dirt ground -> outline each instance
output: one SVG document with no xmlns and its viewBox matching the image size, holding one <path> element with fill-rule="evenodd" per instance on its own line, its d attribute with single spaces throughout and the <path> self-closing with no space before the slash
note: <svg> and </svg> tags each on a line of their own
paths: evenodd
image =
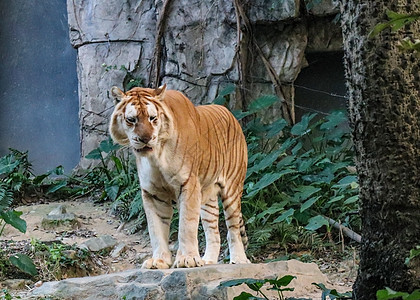
<svg viewBox="0 0 420 300">
<path fill-rule="evenodd" d="M 22 206 L 14 209 L 23 212 L 22 217 L 27 223 L 27 231 L 24 235 L 10 226 L 6 226 L 0 240 L 27 241 L 33 239 L 37 239 L 43 242 L 59 241 L 65 244 L 71 245 L 75 244 L 79 245 L 85 241 L 91 238 L 103 235 L 111 235 L 120 242 L 125 243 L 126 249 L 124 253 L 117 258 L 113 258 L 104 256 L 101 260 L 97 260 L 98 265 L 94 274 L 88 274 L 93 275 L 118 272 L 129 269 L 139 268 L 143 259 L 151 254 L 151 250 L 148 237 L 146 232 L 131 234 L 127 232 L 130 228 L 129 224 L 122 228 L 120 221 L 109 212 L 111 212 L 110 203 L 95 204 L 87 199 L 74 201 L 63 201 L 44 204 L 37 204 Z M 316 262 L 319 266 L 322 272 L 326 275 L 333 286 L 340 292 L 350 291 L 355 279 L 357 271 L 357 263 L 356 254 L 354 257 L 333 255 L 330 253 L 326 253 L 325 257 L 319 258 Z M 42 218 L 59 205 L 65 205 L 67 212 L 75 214 L 79 224 L 78 228 L 68 229 L 43 229 L 41 225 Z"/>
</svg>

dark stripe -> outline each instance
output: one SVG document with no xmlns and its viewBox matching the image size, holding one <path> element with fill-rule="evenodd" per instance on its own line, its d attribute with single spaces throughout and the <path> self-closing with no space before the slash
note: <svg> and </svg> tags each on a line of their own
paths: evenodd
<svg viewBox="0 0 420 300">
<path fill-rule="evenodd" d="M 141 190 L 148 196 L 159 202 L 163 203 L 167 203 L 166 201 L 159 198 L 155 195 L 152 194 L 144 189 Z"/>
<path fill-rule="evenodd" d="M 237 208 L 234 212 L 233 211 L 227 219 L 226 217 L 226 221 L 228 221 L 233 218 L 235 217 L 239 217 L 239 216 L 238 212 L 237 214 L 238 210 Z"/>
<path fill-rule="evenodd" d="M 200 209 L 216 217 L 220 216 L 219 215 L 218 213 L 214 213 L 204 208 L 202 208 Z"/>
<path fill-rule="evenodd" d="M 214 223 L 219 221 L 217 220 L 213 220 L 205 219 L 201 219 L 203 223 L 204 222 L 209 223 Z"/>
<path fill-rule="evenodd" d="M 208 203 L 206 203 L 205 206 L 207 206 L 216 210 L 218 210 L 218 206 L 212 205 Z"/>
</svg>

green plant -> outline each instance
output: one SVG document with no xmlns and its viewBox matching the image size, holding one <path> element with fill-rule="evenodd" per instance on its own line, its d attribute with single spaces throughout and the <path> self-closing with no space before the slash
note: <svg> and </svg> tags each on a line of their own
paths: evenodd
<svg viewBox="0 0 420 300">
<path fill-rule="evenodd" d="M 419 258 L 420 260 L 420 245 L 417 245 L 415 248 L 410 250 L 410 254 L 409 257 L 406 258 L 405 263 L 407 265 L 409 265 L 412 260 L 416 258 Z"/>
<path fill-rule="evenodd" d="M 251 236 L 251 242 L 258 247 L 270 240 L 284 245 L 295 240 L 301 240 L 302 227 L 311 232 L 323 227 L 330 233 L 330 226 L 327 217 L 340 220 L 343 225 L 358 228 L 359 222 L 357 211 L 358 190 L 357 177 L 354 172 L 353 151 L 345 112 L 338 111 L 334 112 L 322 118 L 314 114 L 303 115 L 301 121 L 290 127 L 284 119 L 278 119 L 268 123 L 257 113 L 279 100 L 273 96 L 262 96 L 250 104 L 247 111 L 233 111 L 234 115 L 240 120 L 246 116 L 254 117 L 243 127 L 247 139 L 249 157 L 248 170 L 245 182 L 242 208 Z M 280 223 L 291 225 L 284 234 L 278 234 L 286 227 L 279 227 Z"/>
<path fill-rule="evenodd" d="M 76 244 L 74 246 L 58 243 L 46 244 L 32 238 L 31 243 L 31 251 L 33 256 L 37 259 L 41 269 L 46 273 L 52 274 L 54 279 L 61 279 L 66 270 L 73 268 L 88 271 L 89 267 L 87 262 L 91 255 L 88 250 L 77 248 Z"/>
<path fill-rule="evenodd" d="M 101 162 L 95 167 L 84 177 L 83 181 L 94 189 L 101 191 L 100 200 L 110 200 L 114 202 L 113 207 L 115 212 L 123 221 L 127 221 L 137 216 L 139 226 L 144 223 L 145 219 L 142 207 L 142 202 L 139 183 L 135 164 L 132 156 L 130 152 L 126 151 L 119 146 L 113 143 L 111 138 L 101 142 L 99 147 L 91 151 L 85 158 Z"/>
<path fill-rule="evenodd" d="M 222 287 L 230 287 L 237 286 L 242 284 L 246 284 L 249 288 L 257 293 L 257 296 L 253 296 L 252 294 L 246 292 L 242 292 L 240 295 L 233 298 L 234 300 L 261 299 L 269 299 L 262 290 L 262 287 L 267 283 L 272 286 L 267 289 L 277 291 L 279 298 L 277 299 L 283 300 L 287 299 L 292 300 L 296 298 L 285 298 L 283 292 L 288 291 L 292 291 L 295 289 L 287 287 L 296 276 L 286 275 L 282 277 L 274 279 L 252 279 L 248 278 L 242 279 L 238 279 L 221 282 L 219 286 Z M 263 297 L 256 297 L 260 295 Z"/>
<path fill-rule="evenodd" d="M 326 288 L 324 284 L 320 283 L 311 283 L 322 290 L 321 300 L 327 300 L 327 297 L 329 297 L 329 299 L 333 300 L 337 299 L 338 300 L 352 299 L 352 292 L 340 293 L 335 289 L 330 289 Z"/>
<path fill-rule="evenodd" d="M 377 299 L 378 300 L 398 299 L 409 300 L 416 300 L 420 299 L 420 290 L 418 289 L 412 292 L 413 293 L 401 292 L 397 292 L 387 287 L 385 289 L 377 291 L 376 295 Z"/>
</svg>

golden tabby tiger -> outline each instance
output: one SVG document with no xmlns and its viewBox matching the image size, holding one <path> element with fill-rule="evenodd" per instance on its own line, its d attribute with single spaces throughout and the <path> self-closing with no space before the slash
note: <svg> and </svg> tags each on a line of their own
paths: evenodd
<svg viewBox="0 0 420 300">
<path fill-rule="evenodd" d="M 135 88 L 125 93 L 116 87 L 111 88 L 111 92 L 118 102 L 111 117 L 110 132 L 114 141 L 123 145 L 130 145 L 135 154 L 142 193 L 143 204 L 146 215 L 153 254 L 152 258 L 143 262 L 143 268 L 193 267 L 217 263 L 220 250 L 220 238 L 218 224 L 219 213 L 218 196 L 222 201 L 227 227 L 231 263 L 249 263 L 244 250 L 244 245 L 247 241 L 241 213 L 241 198 L 247 165 L 247 146 L 239 123 L 225 107 L 217 105 L 194 106 L 182 93 L 174 90 L 167 90 L 165 85 L 157 89 Z M 179 247 L 173 264 L 168 244 L 170 224 L 173 213 L 172 202 L 176 202 L 179 210 Z M 199 254 L 197 234 L 200 215 L 206 238 L 206 249 L 202 259 Z"/>
</svg>

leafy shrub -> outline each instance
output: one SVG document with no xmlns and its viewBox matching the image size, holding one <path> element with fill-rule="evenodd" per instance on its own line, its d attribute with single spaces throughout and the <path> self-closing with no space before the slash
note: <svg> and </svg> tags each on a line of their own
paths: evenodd
<svg viewBox="0 0 420 300">
<path fill-rule="evenodd" d="M 274 96 L 265 95 L 257 99 L 248 106 L 248 111 L 233 111 L 238 120 L 246 117 L 251 120 L 243 127 L 248 146 L 248 169 L 245 182 L 242 204 L 243 215 L 247 221 L 251 247 L 258 248 L 269 241 L 279 244 L 286 248 L 289 243 L 307 242 L 308 246 L 318 240 L 316 235 L 311 233 L 324 226 L 330 231 L 328 219 L 324 216 L 340 221 L 345 226 L 359 228 L 360 224 L 357 214 L 358 186 L 353 159 L 354 155 L 346 115 L 343 111 L 336 111 L 323 117 L 313 114 L 304 115 L 299 122 L 291 127 L 283 118 L 266 122 L 260 112 L 280 100 Z M 232 91 L 228 86 L 214 102 L 220 104 L 225 104 L 227 94 Z"/>
<path fill-rule="evenodd" d="M 135 230 L 145 223 L 145 217 L 142 206 L 142 202 L 139 183 L 137 173 L 137 169 L 132 156 L 131 152 L 126 151 L 116 144 L 110 138 L 101 142 L 98 148 L 91 151 L 86 157 L 87 159 L 98 160 L 99 164 L 95 167 L 85 176 L 83 181 L 94 189 L 101 191 L 100 201 L 109 200 L 114 201 L 113 208 L 115 213 L 119 216 L 122 221 L 127 221 L 136 217 L 138 225 Z"/>
</svg>

